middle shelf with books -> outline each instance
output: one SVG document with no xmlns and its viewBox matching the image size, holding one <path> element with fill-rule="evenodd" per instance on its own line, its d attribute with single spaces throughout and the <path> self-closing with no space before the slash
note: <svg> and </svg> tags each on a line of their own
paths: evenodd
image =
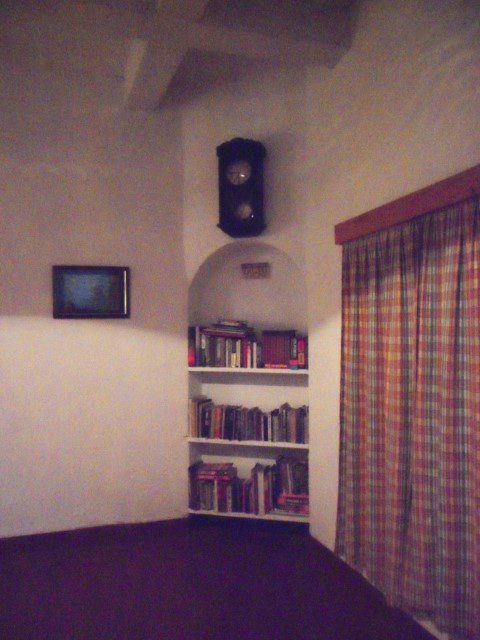
<svg viewBox="0 0 480 640">
<path fill-rule="evenodd" d="M 201 445 L 203 449 L 210 447 L 214 448 L 218 451 L 221 446 L 225 447 L 225 454 L 230 455 L 234 454 L 236 447 L 240 453 L 242 448 L 254 449 L 255 448 L 263 449 L 265 448 L 282 450 L 287 449 L 309 450 L 308 443 L 285 442 L 281 441 L 277 442 L 271 441 L 245 440 L 226 440 L 222 438 L 187 437 L 187 442 L 192 445 Z"/>
</svg>

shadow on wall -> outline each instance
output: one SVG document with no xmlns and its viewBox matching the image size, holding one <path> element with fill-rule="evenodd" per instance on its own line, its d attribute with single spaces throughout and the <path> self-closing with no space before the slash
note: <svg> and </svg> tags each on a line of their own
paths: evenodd
<svg viewBox="0 0 480 640">
<path fill-rule="evenodd" d="M 176 334 L 183 325 L 186 311 L 187 284 L 182 250 L 181 185 L 181 172 L 177 166 L 168 167 L 169 155 L 165 153 L 148 169 L 117 161 L 96 165 L 90 162 L 77 166 L 36 162 L 29 164 L 14 162 L 2 165 L 0 173 L 2 192 L 0 203 L 0 254 L 2 258 L 0 284 L 0 316 L 52 318 L 52 264 L 129 266 L 131 271 L 131 320 L 123 320 L 121 324 Z M 119 320 L 101 320 L 106 324 L 119 324 Z"/>
</svg>

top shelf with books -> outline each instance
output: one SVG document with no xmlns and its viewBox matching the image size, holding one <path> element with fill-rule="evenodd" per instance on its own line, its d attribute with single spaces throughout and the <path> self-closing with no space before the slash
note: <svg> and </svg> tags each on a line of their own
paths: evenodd
<svg viewBox="0 0 480 640">
<path fill-rule="evenodd" d="M 235 371 L 265 372 L 306 371 L 308 364 L 308 339 L 306 335 L 300 334 L 293 330 L 267 330 L 257 331 L 240 320 L 220 319 L 215 323 L 208 326 L 193 325 L 188 328 L 188 362 L 189 370 L 201 370 Z"/>
<path fill-rule="evenodd" d="M 223 367 L 191 366 L 187 368 L 189 372 L 202 373 L 212 373 L 241 374 L 260 375 L 301 376 L 308 376 L 308 369 L 290 369 L 286 368 L 282 369 L 258 368 L 243 368 Z"/>
</svg>

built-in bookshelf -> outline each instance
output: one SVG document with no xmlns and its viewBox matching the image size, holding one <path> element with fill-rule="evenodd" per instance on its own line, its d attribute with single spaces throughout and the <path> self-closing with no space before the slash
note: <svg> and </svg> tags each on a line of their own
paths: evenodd
<svg viewBox="0 0 480 640">
<path fill-rule="evenodd" d="M 308 412 L 308 341 L 306 329 L 306 289 L 304 275 L 296 262 L 285 253 L 264 243 L 249 242 L 226 245 L 207 258 L 198 271 L 189 289 L 188 371 L 189 389 L 188 423 L 184 431 L 189 453 L 189 514 L 309 523 L 308 477 L 309 435 Z M 244 263 L 269 263 L 268 278 L 264 280 L 244 279 Z M 287 416 L 287 423 L 277 424 L 278 415 Z M 228 422 L 232 411 L 236 414 L 234 425 Z M 223 471 L 224 477 L 215 476 L 215 469 Z M 297 482 L 292 482 L 294 468 Z"/>
<path fill-rule="evenodd" d="M 304 482 L 300 495 L 293 487 L 282 489 L 279 485 L 278 465 L 286 461 L 304 470 L 304 476 L 308 477 L 309 426 L 308 421 L 308 369 L 276 369 L 228 367 L 189 366 L 189 422 L 187 432 L 190 464 L 189 483 L 189 514 L 309 523 L 308 481 Z M 235 467 L 235 475 L 227 481 L 203 478 L 198 489 L 192 472 L 200 463 L 216 465 L 230 463 Z M 224 426 L 229 413 L 235 415 L 236 425 L 223 433 L 214 420 L 221 420 Z M 249 431 L 245 423 L 249 419 L 256 424 L 257 432 L 251 423 Z M 244 497 L 240 504 L 236 497 L 241 491 Z M 259 472 L 267 476 L 258 481 Z M 226 491 L 229 497 L 217 494 Z M 277 423 L 283 414 L 283 424 Z"/>
</svg>

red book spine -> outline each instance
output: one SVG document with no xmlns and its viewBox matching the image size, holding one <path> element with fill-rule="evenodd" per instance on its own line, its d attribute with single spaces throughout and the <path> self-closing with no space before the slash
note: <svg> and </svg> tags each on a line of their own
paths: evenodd
<svg viewBox="0 0 480 640">
<path fill-rule="evenodd" d="M 270 361 L 270 351 L 268 341 L 268 337 L 264 336 L 263 335 L 262 342 L 262 360 L 265 366 L 266 363 Z"/>
<path fill-rule="evenodd" d="M 306 336 L 299 336 L 297 342 L 297 350 L 298 364 L 298 368 L 303 369 L 307 368 L 307 340 Z"/>
</svg>

